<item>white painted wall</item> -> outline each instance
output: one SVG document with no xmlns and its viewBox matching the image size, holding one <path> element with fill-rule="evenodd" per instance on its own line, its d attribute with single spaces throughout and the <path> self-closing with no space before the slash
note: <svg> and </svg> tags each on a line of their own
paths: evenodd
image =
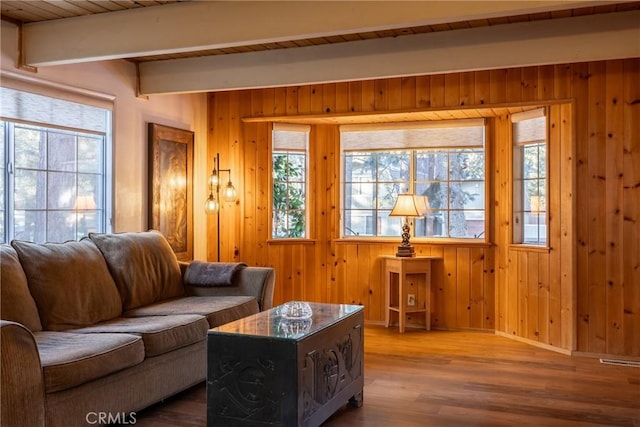
<svg viewBox="0 0 640 427">
<path fill-rule="evenodd" d="M 106 61 L 40 68 L 34 73 L 16 68 L 18 47 L 17 40 L 17 27 L 2 20 L 0 36 L 2 48 L 0 62 L 1 70 L 24 74 L 31 77 L 115 96 L 114 127 L 114 219 L 113 228 L 114 232 L 147 230 L 148 194 L 148 172 L 147 159 L 148 151 L 147 126 L 149 122 L 195 131 L 194 154 L 194 258 L 206 260 L 207 242 L 200 236 L 206 236 L 206 219 L 202 207 L 208 194 L 206 183 L 209 172 L 207 168 L 207 94 L 159 95 L 142 98 L 136 97 L 136 70 L 134 64 L 123 60 Z"/>
</svg>

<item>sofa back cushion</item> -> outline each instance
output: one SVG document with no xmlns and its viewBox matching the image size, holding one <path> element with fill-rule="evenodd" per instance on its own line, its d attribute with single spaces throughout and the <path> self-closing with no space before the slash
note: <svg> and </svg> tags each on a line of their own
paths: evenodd
<svg viewBox="0 0 640 427">
<path fill-rule="evenodd" d="M 159 301 L 184 295 L 180 266 L 176 256 L 169 244 L 162 234 L 156 231 L 147 232 L 132 232 L 108 234 L 89 233 L 89 237 L 93 240 L 103 254 L 120 293 L 125 311 Z"/>
<path fill-rule="evenodd" d="M 41 244 L 14 240 L 11 244 L 17 252 L 27 278 L 29 288 L 37 305 L 44 330 L 58 331 L 85 326 L 120 316 L 122 312 L 122 303 L 113 279 L 110 274 L 105 261 L 97 247 L 88 238 L 80 241 L 71 241 L 63 243 L 49 243 Z"/>
<path fill-rule="evenodd" d="M 4 244 L 0 244 L 0 313 L 3 319 L 20 323 L 25 326 L 33 332 L 37 332 L 42 331 L 42 324 L 38 313 L 36 304 L 29 290 L 26 276 L 21 265 L 16 251 L 10 245 Z"/>
</svg>

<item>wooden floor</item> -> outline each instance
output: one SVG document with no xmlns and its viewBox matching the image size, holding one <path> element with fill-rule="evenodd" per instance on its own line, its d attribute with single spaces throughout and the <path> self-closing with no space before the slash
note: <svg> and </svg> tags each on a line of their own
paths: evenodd
<svg viewBox="0 0 640 427">
<path fill-rule="evenodd" d="M 399 335 L 396 329 L 368 325 L 365 329 L 365 374 L 364 405 L 359 409 L 344 407 L 327 421 L 324 426 L 410 427 L 415 426 L 581 426 L 640 426 L 640 367 L 602 365 L 599 359 L 567 356 L 487 333 L 409 330 Z M 203 383 L 173 398 L 137 414 L 136 427 L 206 426 L 205 387 Z"/>
</svg>

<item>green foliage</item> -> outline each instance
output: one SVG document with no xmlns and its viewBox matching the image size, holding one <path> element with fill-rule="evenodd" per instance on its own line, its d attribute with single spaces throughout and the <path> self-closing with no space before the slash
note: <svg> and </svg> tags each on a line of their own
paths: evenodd
<svg viewBox="0 0 640 427">
<path fill-rule="evenodd" d="M 304 155 L 300 154 L 274 153 L 273 158 L 273 238 L 305 238 L 305 168 Z"/>
</svg>

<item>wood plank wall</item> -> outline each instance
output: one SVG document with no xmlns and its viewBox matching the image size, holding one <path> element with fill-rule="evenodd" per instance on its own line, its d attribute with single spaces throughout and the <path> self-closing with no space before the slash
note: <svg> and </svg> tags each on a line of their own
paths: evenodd
<svg viewBox="0 0 640 427">
<path fill-rule="evenodd" d="M 277 276 L 276 303 L 292 299 L 364 304 L 369 322 L 381 322 L 384 318 L 384 292 L 379 255 L 394 253 L 396 243 L 361 243 L 339 240 L 339 137 L 336 125 L 313 125 L 311 140 L 311 191 L 307 198 L 311 215 L 311 240 L 282 243 L 269 242 L 269 158 L 270 124 L 266 122 L 242 122 L 242 118 L 408 111 L 530 104 L 553 104 L 551 135 L 563 143 L 551 144 L 550 213 L 551 248 L 547 251 L 524 250 L 510 246 L 510 152 L 508 116 L 491 119 L 493 169 L 490 179 L 491 218 L 488 231 L 494 246 L 417 244 L 417 252 L 441 256 L 443 261 L 435 265 L 432 322 L 433 327 L 494 330 L 514 337 L 562 349 L 589 353 L 640 356 L 640 59 L 635 59 L 521 68 L 215 93 L 209 96 L 209 158 L 220 152 L 222 168 L 230 168 L 240 195 L 236 204 L 223 204 L 220 216 L 221 259 L 275 267 Z M 217 231 L 215 216 L 208 221 L 209 260 L 215 260 Z"/>
</svg>

